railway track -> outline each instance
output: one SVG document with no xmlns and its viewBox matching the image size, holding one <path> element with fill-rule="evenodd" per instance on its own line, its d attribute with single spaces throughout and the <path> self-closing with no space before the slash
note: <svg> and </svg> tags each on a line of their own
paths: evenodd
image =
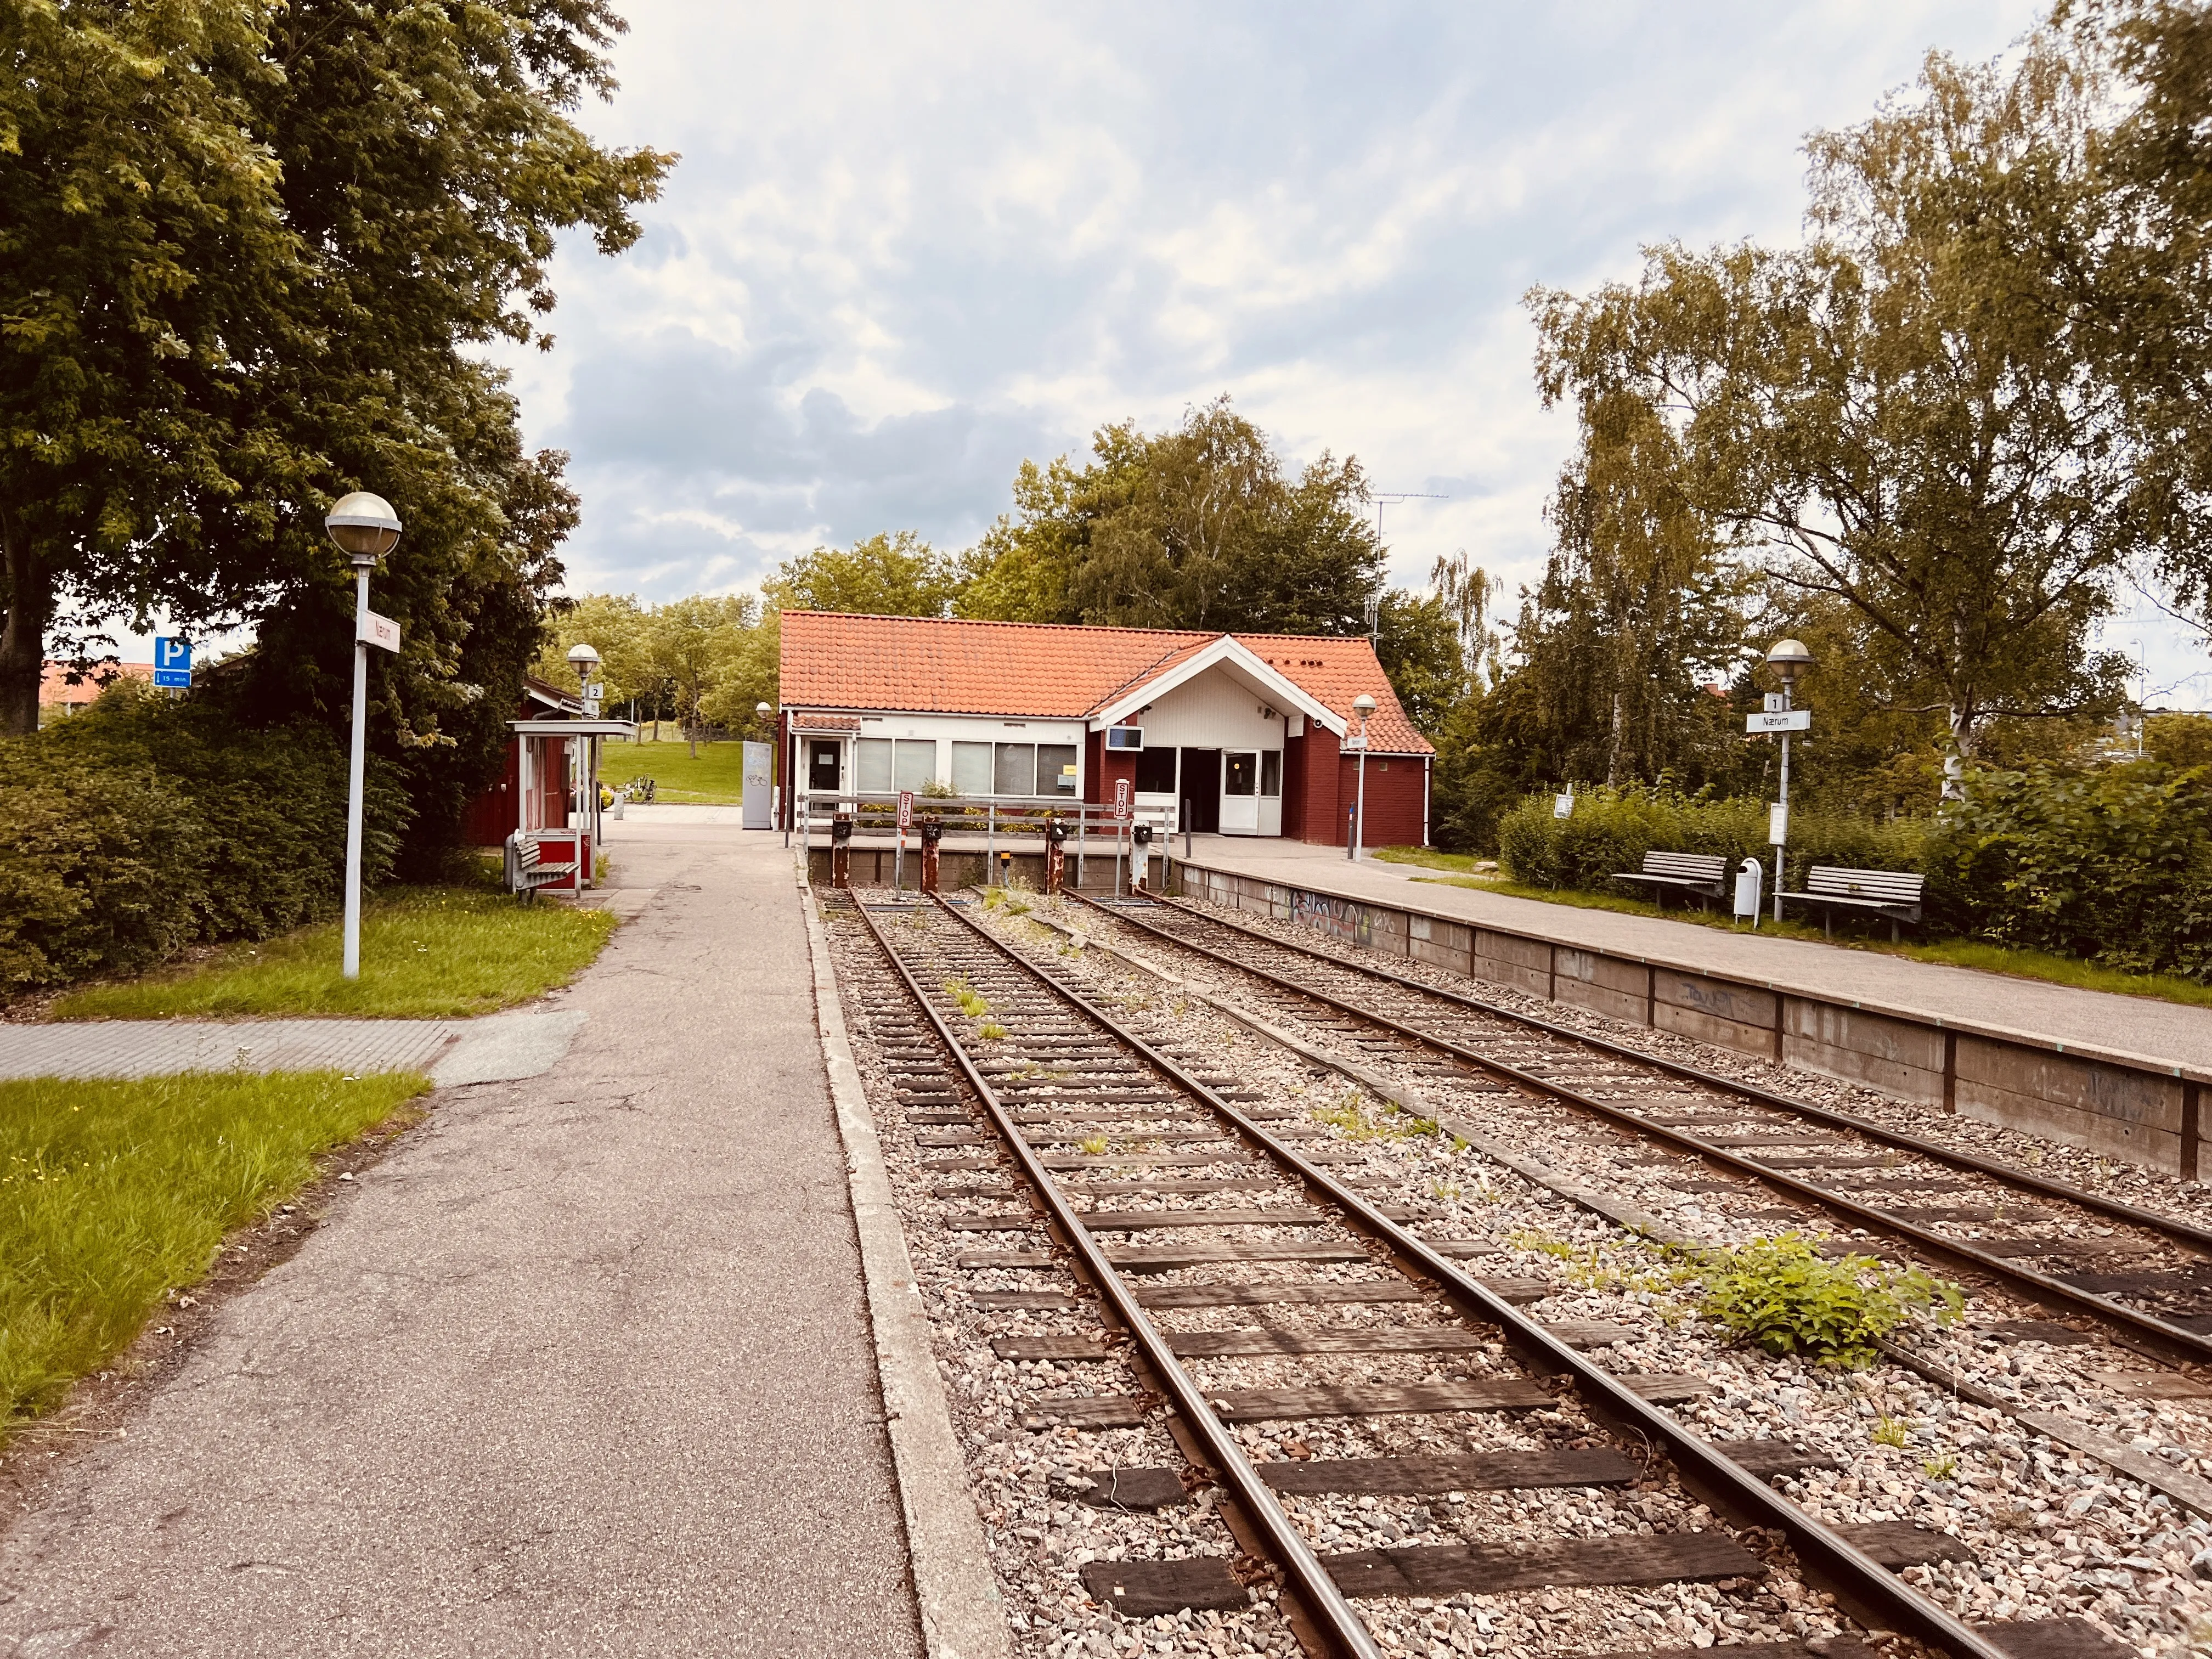
<svg viewBox="0 0 2212 1659">
<path fill-rule="evenodd" d="M 1426 1066 L 1438 1089 L 1494 1089 L 1482 1097 L 1486 1121 L 1512 1121 L 1516 1108 L 1571 1106 L 1626 1157 L 1653 1144 L 1683 1157 L 1661 1162 L 1656 1180 L 1688 1166 L 1722 1172 L 1715 1189 L 1741 1194 L 1757 1188 L 1869 1231 L 1905 1241 L 1932 1262 L 1968 1271 L 2057 1313 L 2092 1319 L 2133 1347 L 2186 1369 L 2212 1361 L 2212 1231 L 1990 1158 L 1602 1038 L 1595 1034 L 1377 965 L 1358 963 L 1177 903 L 1109 907 L 1085 898 L 1090 909 L 1239 975 L 1260 1002 L 1310 1028 L 1317 1023 L 1378 1061 Z"/>
<path fill-rule="evenodd" d="M 1829 1596 L 1872 1632 L 1900 1633 L 1962 1658 L 2098 1651 L 2099 1637 L 2076 1621 L 1971 1628 L 1893 1571 L 1942 1543 L 1904 1524 L 1826 1525 L 1768 1484 L 1812 1464 L 1786 1439 L 1711 1444 L 1666 1410 L 1705 1387 L 1696 1376 L 1612 1372 L 1593 1357 L 1616 1333 L 1530 1316 L 1527 1286 L 1480 1272 L 1495 1241 L 1435 1237 L 1419 1205 L 1386 1198 L 1348 1169 L 1358 1160 L 1316 1125 L 1155 1030 L 1148 1034 L 1047 966 L 1012 950 L 951 905 L 902 903 L 834 911 L 841 926 L 864 932 L 881 969 L 854 991 L 901 1108 L 963 1212 L 945 1224 L 980 1243 L 958 1265 L 1021 1287 L 972 1291 L 974 1302 L 1024 1327 L 993 1341 L 1000 1357 L 1124 1379 L 1030 1402 L 1032 1421 L 1079 1431 L 1150 1425 L 1171 1436 L 1183 1465 L 1093 1470 L 1090 1501 L 1143 1510 L 1212 1489 L 1236 1551 L 1085 1563 L 1081 1576 L 1094 1601 L 1129 1618 L 1195 1607 L 1238 1608 L 1278 1584 L 1283 1613 L 1309 1653 L 1380 1654 L 1370 1613 L 1471 1594 L 1706 1584 L 1772 1612 L 1820 1612 Z M 1334 1552 L 1310 1534 L 1330 1502 L 1380 1497 L 1487 1504 L 1476 1540 Z M 1289 1456 L 1254 1456 L 1247 1437 L 1255 1424 L 1294 1426 Z M 1787 1629 L 1753 1656 L 1800 1659 Z M 1416 1455 L 1389 1425 L 1420 1425 Z M 1571 1526 L 1552 1499 L 1578 1494 Z"/>
</svg>

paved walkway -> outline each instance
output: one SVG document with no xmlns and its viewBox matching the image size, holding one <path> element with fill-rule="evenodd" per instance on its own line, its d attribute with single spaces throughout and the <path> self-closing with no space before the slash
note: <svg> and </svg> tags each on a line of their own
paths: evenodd
<svg viewBox="0 0 2212 1659">
<path fill-rule="evenodd" d="M 1353 897 L 1363 897 L 1674 966 L 1733 975 L 1774 987 L 2002 1032 L 2025 1035 L 2171 1066 L 2212 1066 L 2212 1009 L 2082 989 L 1811 941 L 1717 929 L 1654 917 L 1580 908 L 1416 879 L 1438 873 L 1416 866 L 1346 860 L 1343 850 L 1279 841 L 1195 836 L 1192 862 Z M 1180 860 L 1184 843 L 1177 836 L 1173 851 Z"/>
<path fill-rule="evenodd" d="M 221 1310 L 214 1332 L 114 1440 L 70 1459 L 46 1498 L 0 1538 L 0 1656 L 914 1656 L 921 1647 L 862 1295 L 842 1156 L 823 1080 L 799 903 L 780 837 L 714 825 L 611 825 L 618 881 L 654 892 L 567 1000 L 584 1018 L 565 1057 L 539 1079 L 442 1091 L 427 1124 L 364 1176 L 298 1255 Z"/>
<path fill-rule="evenodd" d="M 426 1071 L 440 1086 L 525 1079 L 540 1074 L 561 1060 L 586 1018 L 580 1009 L 524 1009 L 471 1020 L 299 1019 L 234 1021 L 102 1021 L 32 1025 L 0 1024 L 0 1078 L 136 1078 L 206 1070 Z"/>
</svg>

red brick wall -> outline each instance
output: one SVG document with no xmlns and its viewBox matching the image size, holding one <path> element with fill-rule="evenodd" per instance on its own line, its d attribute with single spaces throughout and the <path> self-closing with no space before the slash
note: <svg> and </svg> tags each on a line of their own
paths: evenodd
<svg viewBox="0 0 2212 1659">
<path fill-rule="evenodd" d="M 1344 845 L 1346 839 L 1346 825 L 1338 792 L 1338 738 L 1309 720 L 1304 738 L 1299 742 L 1303 751 L 1298 839 L 1321 844 Z M 1290 832 L 1287 811 L 1285 833 Z"/>
<path fill-rule="evenodd" d="M 1370 757 L 1367 763 L 1364 846 L 1424 845 L 1426 769 L 1420 757 Z M 1340 757 L 1338 771 L 1341 798 L 1338 811 L 1338 830 L 1332 844 L 1343 845 L 1346 840 L 1346 809 L 1357 798 L 1358 786 L 1357 755 Z"/>
<path fill-rule="evenodd" d="M 1136 767 L 1136 755 L 1127 751 L 1109 752 L 1105 750 L 1103 733 L 1094 732 L 1086 735 L 1085 776 L 1087 801 L 1110 805 L 1115 797 L 1115 786 L 1116 779 L 1128 778 L 1133 797 Z"/>
</svg>

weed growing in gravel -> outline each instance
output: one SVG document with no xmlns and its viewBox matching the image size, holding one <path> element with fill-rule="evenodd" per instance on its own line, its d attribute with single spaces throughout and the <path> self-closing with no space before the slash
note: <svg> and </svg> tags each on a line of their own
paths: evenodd
<svg viewBox="0 0 2212 1659">
<path fill-rule="evenodd" d="M 1957 1460 L 1954 1455 L 1923 1460 L 1923 1471 L 1929 1480 L 1940 1482 L 1951 1480 L 1956 1475 Z"/>
<path fill-rule="evenodd" d="M 1107 1152 L 1109 1142 L 1103 1135 L 1091 1137 L 1079 1143 L 1080 1151 L 1087 1156 L 1102 1157 Z"/>
<path fill-rule="evenodd" d="M 990 889 L 986 894 L 983 901 L 986 909 L 1004 908 L 1011 916 L 1026 916 L 1033 908 L 1033 902 L 1024 884 L 1018 878 L 1010 878 L 1006 885 Z"/>
<path fill-rule="evenodd" d="M 1907 1443 L 1912 1425 L 1909 1419 L 1893 1418 L 1886 1414 L 1879 1418 L 1869 1437 L 1875 1443 L 1902 1449 Z"/>
<path fill-rule="evenodd" d="M 1698 1252 L 1683 1276 L 1703 1282 L 1706 1315 L 1776 1356 L 1798 1355 L 1826 1366 L 1858 1370 L 1875 1361 L 1878 1341 L 1917 1311 L 1932 1310 L 1938 1323 L 1948 1323 L 1964 1309 L 1960 1287 L 1917 1269 L 1887 1269 L 1875 1258 L 1855 1253 L 1831 1261 L 1802 1235 L 1791 1232 L 1734 1249 Z"/>
<path fill-rule="evenodd" d="M 1436 1120 L 1413 1116 L 1394 1103 L 1382 1103 L 1377 1118 L 1369 1118 L 1362 1109 L 1358 1091 L 1348 1091 L 1334 1103 L 1313 1108 L 1310 1115 L 1337 1129 L 1348 1139 L 1402 1139 L 1437 1133 L 1439 1127 Z"/>
<path fill-rule="evenodd" d="M 951 976 L 943 981 L 942 988 L 946 994 L 954 997 L 963 1014 L 972 1018 L 981 1018 L 990 1012 L 991 1005 L 963 976 Z"/>
<path fill-rule="evenodd" d="M 978 1036 L 984 1041 L 994 1041 L 1005 1038 L 1008 1034 L 1007 1028 L 994 1021 L 986 1020 L 978 1026 Z"/>
</svg>

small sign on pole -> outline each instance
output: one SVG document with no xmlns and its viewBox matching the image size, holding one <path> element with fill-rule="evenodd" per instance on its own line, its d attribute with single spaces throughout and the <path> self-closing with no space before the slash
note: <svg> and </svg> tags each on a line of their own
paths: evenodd
<svg viewBox="0 0 2212 1659">
<path fill-rule="evenodd" d="M 1753 734 L 1772 732 L 1791 732 L 1809 731 L 1813 712 L 1808 708 L 1749 714 L 1747 717 L 1747 732 Z"/>
<path fill-rule="evenodd" d="M 358 614 L 356 641 L 396 653 L 401 649 L 401 625 L 394 620 L 363 608 Z"/>
<path fill-rule="evenodd" d="M 914 797 L 912 791 L 901 791 L 898 795 L 897 815 L 897 829 L 903 833 L 910 827 L 912 822 Z"/>
<path fill-rule="evenodd" d="M 1786 693 L 1769 691 L 1763 695 L 1763 708 L 1770 713 L 1784 711 L 1789 706 Z"/>
<path fill-rule="evenodd" d="M 1769 843 L 1778 847 L 1786 844 L 1789 812 L 1789 806 L 1785 802 L 1770 803 Z"/>
<path fill-rule="evenodd" d="M 153 684 L 159 689 L 189 689 L 191 684 L 192 648 L 190 641 L 175 637 L 156 637 Z"/>
<path fill-rule="evenodd" d="M 1553 805 L 1553 815 L 1555 818 L 1565 819 L 1572 816 L 1574 798 L 1571 791 L 1559 793 L 1555 796 Z"/>
<path fill-rule="evenodd" d="M 1130 779 L 1123 778 L 1116 780 L 1113 817 L 1118 822 L 1126 822 L 1132 816 L 1132 786 Z"/>
</svg>

